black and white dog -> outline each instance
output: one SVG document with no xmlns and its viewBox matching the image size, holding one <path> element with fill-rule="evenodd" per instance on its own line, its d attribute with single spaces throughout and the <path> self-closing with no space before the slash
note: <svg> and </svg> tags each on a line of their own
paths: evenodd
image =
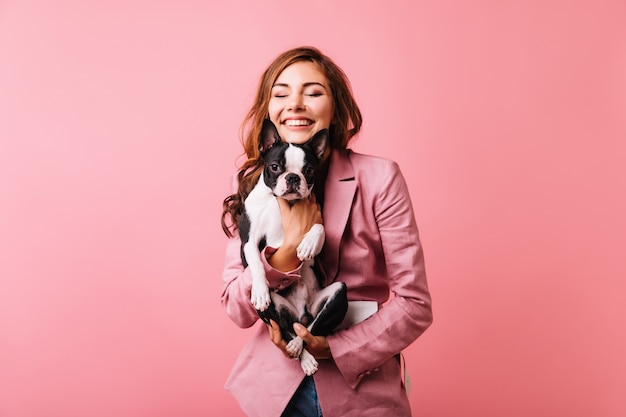
<svg viewBox="0 0 626 417">
<path fill-rule="evenodd" d="M 277 198 L 282 198 L 290 202 L 308 197 L 312 190 L 315 170 L 320 163 L 326 149 L 329 137 L 328 128 L 318 132 L 305 145 L 291 144 L 282 141 L 274 124 L 266 119 L 262 129 L 259 148 L 264 164 L 264 169 L 257 183 L 245 200 L 245 208 L 239 226 L 242 243 L 242 259 L 245 266 L 249 266 L 252 276 L 251 304 L 256 308 L 261 319 L 267 323 L 272 318 L 280 327 L 283 338 L 287 343 L 287 351 L 294 358 L 299 358 L 303 371 L 308 375 L 314 374 L 319 366 L 314 357 L 306 350 L 302 339 L 294 333 L 293 324 L 298 321 L 314 335 L 327 336 L 342 322 L 348 307 L 346 285 L 340 281 L 323 288 L 314 271 L 314 257 L 321 251 L 325 238 L 324 227 L 317 223 L 305 235 L 297 250 L 297 256 L 302 262 L 301 279 L 281 291 L 271 291 L 266 278 L 260 252 L 266 245 L 278 249 L 284 240 L 280 211 Z"/>
</svg>

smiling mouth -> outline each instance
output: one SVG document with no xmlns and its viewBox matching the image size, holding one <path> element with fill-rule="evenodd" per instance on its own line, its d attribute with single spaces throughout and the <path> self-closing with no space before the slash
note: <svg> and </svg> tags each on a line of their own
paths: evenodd
<svg viewBox="0 0 626 417">
<path fill-rule="evenodd" d="M 312 121 L 307 119 L 288 119 L 290 120 L 285 120 L 284 123 L 287 126 L 308 126 L 312 124 Z"/>
</svg>

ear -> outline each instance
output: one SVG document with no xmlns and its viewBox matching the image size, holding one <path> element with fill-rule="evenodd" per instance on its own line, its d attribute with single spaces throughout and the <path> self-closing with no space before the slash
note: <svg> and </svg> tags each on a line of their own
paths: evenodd
<svg viewBox="0 0 626 417">
<path fill-rule="evenodd" d="M 329 129 L 325 128 L 318 132 L 311 138 L 309 142 L 309 146 L 313 149 L 319 160 L 321 161 L 324 155 L 329 139 Z"/>
<path fill-rule="evenodd" d="M 265 119 L 263 122 L 262 130 L 260 136 L 259 146 L 259 150 L 262 154 L 266 152 L 273 147 L 276 143 L 280 143 L 282 141 L 275 126 L 271 120 Z"/>
</svg>

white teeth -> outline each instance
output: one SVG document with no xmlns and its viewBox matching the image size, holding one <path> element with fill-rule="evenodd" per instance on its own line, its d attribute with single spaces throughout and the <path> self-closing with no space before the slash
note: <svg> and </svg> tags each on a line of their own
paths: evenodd
<svg viewBox="0 0 626 417">
<path fill-rule="evenodd" d="M 299 120 L 286 120 L 285 123 L 286 125 L 291 126 L 307 126 L 311 123 L 310 122 L 309 120 L 297 119 Z"/>
</svg>

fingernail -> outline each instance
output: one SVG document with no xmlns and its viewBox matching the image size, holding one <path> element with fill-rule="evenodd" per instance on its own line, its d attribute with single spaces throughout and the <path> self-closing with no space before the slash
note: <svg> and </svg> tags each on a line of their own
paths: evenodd
<svg viewBox="0 0 626 417">
<path fill-rule="evenodd" d="M 294 323 L 293 327 L 295 331 L 299 331 L 303 329 L 303 326 L 302 325 L 298 323 Z"/>
</svg>

